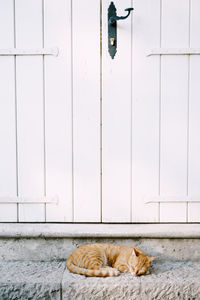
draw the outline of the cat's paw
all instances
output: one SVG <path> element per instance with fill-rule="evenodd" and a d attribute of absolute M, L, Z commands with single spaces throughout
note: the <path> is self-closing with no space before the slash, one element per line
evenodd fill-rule
<path fill-rule="evenodd" d="M 120 275 L 120 271 L 116 270 L 118 269 L 113 268 L 113 276 L 119 276 Z"/>

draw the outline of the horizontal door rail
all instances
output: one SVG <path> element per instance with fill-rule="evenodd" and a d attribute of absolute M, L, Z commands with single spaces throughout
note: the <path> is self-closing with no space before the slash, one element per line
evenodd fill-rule
<path fill-rule="evenodd" d="M 20 55 L 22 56 L 27 55 L 25 56 L 32 55 L 50 55 L 57 56 L 59 52 L 59 49 L 56 47 L 52 47 L 54 48 L 44 48 L 26 49 L 11 48 L 5 49 L 0 49 L 0 56 L 5 56 Z"/>
<path fill-rule="evenodd" d="M 200 196 L 190 197 L 182 196 L 184 197 L 178 196 L 180 197 L 172 196 L 159 196 L 155 197 L 145 197 L 145 204 L 158 203 L 200 203 Z"/>
<path fill-rule="evenodd" d="M 59 200 L 57 196 L 52 196 L 54 197 L 0 197 L 0 204 L 53 204 L 58 204 Z"/>
<path fill-rule="evenodd" d="M 156 49 L 151 49 L 147 50 L 147 56 L 156 55 L 200 55 L 200 48 L 154 48 Z"/>
<path fill-rule="evenodd" d="M 159 201 L 151 201 L 145 202 L 145 204 L 160 203 L 200 203 L 200 199 L 199 201 L 188 201 L 184 200 L 176 201 L 177 200 L 172 201 L 174 200 L 170 201 L 161 200 Z"/>

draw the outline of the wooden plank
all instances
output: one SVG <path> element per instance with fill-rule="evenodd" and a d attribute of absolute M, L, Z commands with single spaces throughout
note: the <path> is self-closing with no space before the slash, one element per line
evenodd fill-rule
<path fill-rule="evenodd" d="M 16 147 L 15 124 L 15 87 L 14 64 L 14 57 L 0 57 L 0 128 L 0 140 L 1 144 L 0 151 L 0 197 L 11 196 L 17 196 L 16 160 Z M 14 9 L 12 0 L 4 1 L 5 0 L 0 0 L 0 48 L 14 47 L 14 19 L 13 15 Z M 13 222 L 17 221 L 17 204 L 0 204 L 0 222 Z"/>
<path fill-rule="evenodd" d="M 169 196 L 159 196 L 157 197 L 145 197 L 146 204 L 150 203 L 163 202 L 167 203 L 169 202 L 173 203 L 178 202 L 192 202 L 197 203 L 195 202 L 200 202 L 200 196 Z"/>
<path fill-rule="evenodd" d="M 200 222 L 200 203 L 188 203 L 188 222 Z"/>
<path fill-rule="evenodd" d="M 182 222 L 186 220 L 186 212 L 187 214 L 186 208 L 186 204 L 184 203 L 161 203 L 160 206 L 160 218 L 161 222 Z"/>
<path fill-rule="evenodd" d="M 0 56 L 4 56 L 21 55 L 52 55 L 57 56 L 59 51 L 58 48 L 54 47 L 55 48 L 49 48 L 25 49 L 10 48 L 4 49 L 0 49 Z"/>
<path fill-rule="evenodd" d="M 199 180 L 200 176 L 200 159 L 199 155 L 200 151 L 200 141 L 199 137 L 200 119 L 200 100 L 199 102 L 200 94 L 200 86 L 199 82 L 200 74 L 200 57 L 195 56 L 190 58 L 190 83 L 189 87 L 190 91 L 189 98 L 189 154 L 188 163 L 188 191 L 189 195 L 200 195 L 200 184 Z M 200 47 L 200 37 L 199 33 L 200 23 L 200 2 L 197 0 L 191 0 L 191 14 L 190 21 L 191 19 L 190 28 L 190 47 Z M 188 222 L 200 222 L 200 203 L 196 204 L 192 203 L 188 205 Z"/>
<path fill-rule="evenodd" d="M 184 56 L 172 56 L 162 56 L 161 77 L 161 128 L 160 179 L 160 187 L 161 195 L 166 196 L 178 196 L 187 194 L 187 136 L 188 114 L 188 57 Z M 162 5 L 162 47 L 171 48 L 176 47 L 183 48 L 188 47 L 189 29 L 189 0 L 163 0 Z M 161 204 L 160 211 L 160 220 L 164 222 L 182 221 L 186 221 L 186 204 Z"/>
<path fill-rule="evenodd" d="M 97 0 L 73 0 L 73 26 L 73 115 L 73 159 L 74 166 L 73 170 L 74 180 L 74 220 L 77 222 L 91 222 L 100 221 L 100 2 Z"/>
<path fill-rule="evenodd" d="M 118 21 L 117 26 L 117 52 L 113 60 L 108 53 L 108 34 L 107 11 L 111 1 L 104 0 L 102 7 L 102 22 L 103 26 L 102 31 L 102 116 L 102 218 L 103 222 L 131 222 L 131 17 L 125 20 Z M 131 6 L 131 0 L 120 1 L 116 0 L 115 4 L 118 16 L 125 15 L 124 9 Z"/>
<path fill-rule="evenodd" d="M 58 197 L 56 196 L 52 197 L 41 197 L 37 198 L 33 197 L 28 198 L 26 197 L 0 197 L 0 203 L 30 203 L 34 204 L 37 203 L 58 203 Z"/>
<path fill-rule="evenodd" d="M 135 13 L 133 20 L 133 96 L 133 103 L 132 110 L 133 118 L 132 141 L 132 170 L 133 174 L 132 181 L 133 200 L 132 205 L 133 222 L 156 222 L 159 220 L 158 211 L 158 204 L 152 204 L 146 205 L 145 196 L 158 196 L 159 192 L 159 89 L 160 61 L 159 57 L 154 56 L 150 57 L 146 57 L 146 49 L 160 47 L 160 0 L 154 0 L 150 1 L 142 0 L 138 0 L 134 2 Z"/>
<path fill-rule="evenodd" d="M 194 55 L 199 55 L 200 53 L 200 48 L 168 48 L 160 48 L 156 49 L 153 49 L 147 50 L 147 56 L 156 55 L 189 55 L 187 54 Z"/>
<path fill-rule="evenodd" d="M 32 197 L 40 197 L 44 196 L 44 139 L 43 116 L 43 70 L 42 57 L 21 57 L 16 57 L 17 77 L 17 109 L 18 131 L 18 165 L 19 169 L 18 173 L 19 183 L 19 196 Z M 15 18 L 16 22 L 16 48 L 38 47 L 42 47 L 42 0 L 17 0 L 15 10 L 16 14 Z M 19 221 L 27 222 L 34 221 L 45 221 L 45 208 L 44 204 L 19 204 Z"/>
<path fill-rule="evenodd" d="M 61 0 L 59 1 L 49 0 L 44 2 L 44 43 L 45 47 L 51 47 L 56 44 L 59 48 L 59 53 L 58 57 L 45 57 L 45 131 L 46 143 L 45 147 L 46 157 L 46 196 L 58 195 L 59 205 L 46 205 L 46 220 L 57 222 L 69 222 L 73 221 L 72 190 L 72 130 L 71 83 L 71 1 Z"/>

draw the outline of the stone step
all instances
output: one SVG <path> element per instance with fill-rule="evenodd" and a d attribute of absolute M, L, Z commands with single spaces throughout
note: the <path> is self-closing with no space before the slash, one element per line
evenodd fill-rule
<path fill-rule="evenodd" d="M 156 256 L 157 260 L 200 260 L 200 224 L 0 224 L 0 260 L 7 260 L 38 261 L 65 260 L 72 251 L 79 245 L 98 242 L 109 243 L 115 243 L 128 246 L 133 245 L 140 248 L 150 256 Z"/>
<path fill-rule="evenodd" d="M 45 262 L 11 261 L 0 261 L 0 300 L 45 300 L 49 299 L 56 300 L 61 300 L 61 285 L 65 266 L 65 262 Z"/>
<path fill-rule="evenodd" d="M 27 300 L 31 299 L 36 300 L 155 300 L 187 300 L 200 300 L 200 262 L 188 261 L 156 261 L 152 264 L 149 275 L 135 277 L 130 274 L 122 274 L 117 277 L 97 278 L 93 277 L 89 278 L 81 275 L 72 274 L 66 270 L 64 262 L 14 261 L 0 261 L 0 300 Z"/>
<path fill-rule="evenodd" d="M 200 224 L 83 224 L 0 224 L 0 300 L 93 300 L 200 300 Z M 150 275 L 134 277 L 130 274 L 122 274 L 118 277 L 98 278 L 90 278 L 70 273 L 65 269 L 65 261 L 69 254 L 79 245 L 95 242 L 116 243 L 124 245 L 134 245 L 140 248 L 150 256 L 157 256 L 152 265 Z"/>

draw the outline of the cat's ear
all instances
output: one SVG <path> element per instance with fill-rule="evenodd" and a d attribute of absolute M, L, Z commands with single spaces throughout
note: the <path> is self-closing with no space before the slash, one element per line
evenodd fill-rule
<path fill-rule="evenodd" d="M 148 257 L 149 260 L 152 264 L 153 259 L 154 261 L 156 257 Z"/>
<path fill-rule="evenodd" d="M 132 255 L 133 256 L 139 256 L 139 253 L 136 248 L 133 248 Z"/>

